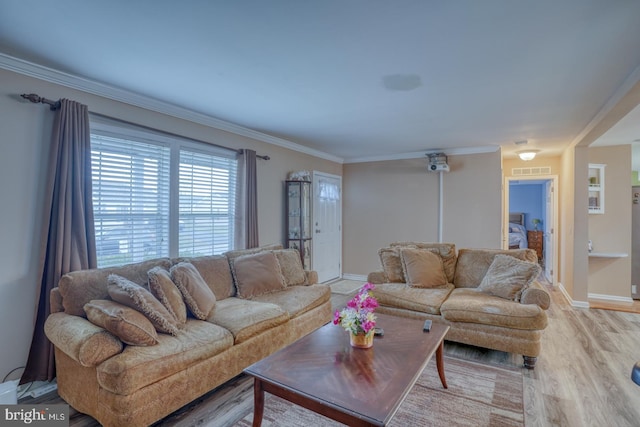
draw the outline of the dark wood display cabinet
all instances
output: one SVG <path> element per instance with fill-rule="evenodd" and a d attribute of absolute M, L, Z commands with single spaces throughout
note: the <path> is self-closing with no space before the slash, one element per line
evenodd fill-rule
<path fill-rule="evenodd" d="M 285 181 L 286 201 L 286 247 L 297 249 L 300 253 L 304 268 L 308 270 L 312 269 L 311 262 L 312 223 L 311 200 L 312 190 L 310 181 Z"/>

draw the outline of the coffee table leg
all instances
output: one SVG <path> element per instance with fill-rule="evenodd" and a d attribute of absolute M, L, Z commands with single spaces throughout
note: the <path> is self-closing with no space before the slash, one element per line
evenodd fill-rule
<path fill-rule="evenodd" d="M 443 352 L 443 342 L 445 341 L 441 341 L 436 351 L 436 356 L 437 368 L 440 379 L 443 386 L 446 390 L 448 387 L 446 381 L 444 369 Z"/>
<path fill-rule="evenodd" d="M 254 413 L 252 427 L 260 427 L 262 422 L 264 406 L 264 391 L 261 380 L 255 377 L 254 382 Z"/>

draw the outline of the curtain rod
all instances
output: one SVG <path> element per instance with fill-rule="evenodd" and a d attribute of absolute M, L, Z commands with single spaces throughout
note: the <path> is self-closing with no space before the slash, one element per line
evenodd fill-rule
<path fill-rule="evenodd" d="M 61 104 L 60 100 L 56 101 L 53 101 L 37 95 L 37 94 L 32 93 L 30 94 L 21 94 L 20 96 L 23 98 L 28 100 L 33 103 L 41 103 L 50 105 L 50 109 L 53 111 L 59 109 Z"/>
<path fill-rule="evenodd" d="M 245 150 L 243 149 L 234 149 L 217 144 L 189 137 L 166 131 L 156 129 L 128 121 L 111 117 L 100 113 L 90 112 L 90 114 L 138 127 L 157 132 L 160 132 L 174 137 L 190 139 L 194 141 L 203 143 L 227 150 L 234 151 L 239 154 L 243 154 Z M 60 108 L 60 101 L 53 101 L 45 98 L 33 93 L 29 94 L 20 94 L 21 97 L 28 100 L 33 103 L 41 103 L 50 105 L 52 111 Z M 256 155 L 256 157 L 265 160 L 270 160 L 270 156 L 266 155 Z"/>

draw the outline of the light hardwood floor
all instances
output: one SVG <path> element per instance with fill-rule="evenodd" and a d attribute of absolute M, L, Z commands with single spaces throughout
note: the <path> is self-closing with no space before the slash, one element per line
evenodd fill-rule
<path fill-rule="evenodd" d="M 596 309 L 578 309 L 570 306 L 558 290 L 548 287 L 552 297 L 552 306 L 548 312 L 549 324 L 544 335 L 541 354 L 534 371 L 522 369 L 524 380 L 525 426 L 640 426 L 640 387 L 630 380 L 631 367 L 640 359 L 640 314 Z M 208 426 L 223 427 L 232 425 L 252 408 L 252 383 L 250 379 L 240 376 L 159 422 L 157 426 Z M 522 365 L 522 356 L 452 343 L 445 343 L 445 354 L 500 366 L 518 367 Z M 71 416 L 70 425 L 80 427 L 98 425 L 92 418 L 79 414 Z M 342 306 L 350 297 L 334 293 L 332 300 L 335 307 Z M 60 400 L 54 392 L 45 398 L 50 404 Z"/>

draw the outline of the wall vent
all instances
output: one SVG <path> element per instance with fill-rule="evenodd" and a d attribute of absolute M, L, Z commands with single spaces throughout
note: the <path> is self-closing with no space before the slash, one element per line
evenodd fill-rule
<path fill-rule="evenodd" d="M 541 167 L 515 168 L 512 169 L 512 176 L 524 176 L 545 175 L 551 175 L 551 166 L 543 166 Z"/>

